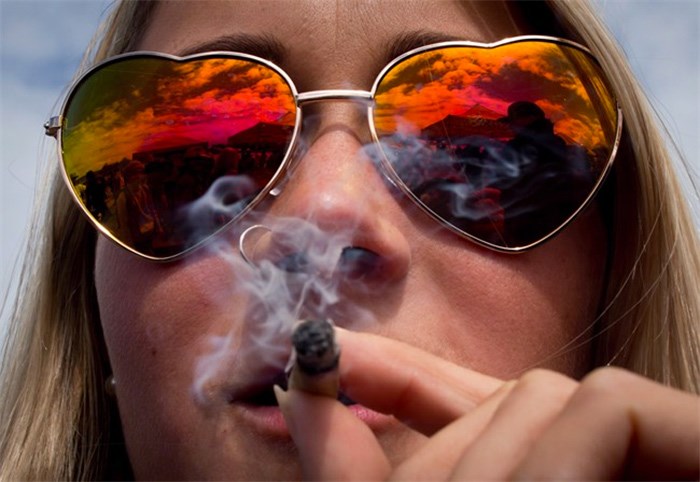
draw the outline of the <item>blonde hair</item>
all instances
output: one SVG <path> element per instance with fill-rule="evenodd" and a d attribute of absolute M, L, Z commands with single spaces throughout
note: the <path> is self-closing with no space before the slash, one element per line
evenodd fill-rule
<path fill-rule="evenodd" d="M 658 381 L 696 393 L 700 392 L 700 297 L 696 288 L 700 283 L 700 250 L 697 229 L 690 215 L 688 204 L 675 172 L 673 160 L 667 148 L 663 133 L 657 126 L 657 118 L 629 67 L 623 54 L 589 4 L 581 2 L 551 2 L 552 7 L 569 31 L 577 32 L 580 41 L 589 47 L 600 62 L 615 90 L 624 115 L 625 129 L 615 168 L 618 173 L 615 186 L 614 236 L 612 246 L 608 291 L 595 336 L 596 361 L 598 365 L 613 364 L 624 367 Z"/>
<path fill-rule="evenodd" d="M 118 416 L 113 402 L 104 396 L 104 385 L 109 366 L 103 342 L 93 279 L 96 234 L 74 204 L 57 168 L 47 169 L 43 186 L 37 191 L 46 195 L 37 206 L 29 235 L 29 245 L 20 277 L 17 300 L 10 315 L 10 324 L 4 345 L 0 377 L 0 480 L 42 479 L 47 480 L 90 480 L 128 476 L 128 467 L 125 475 L 118 461 L 126 461 L 125 448 L 121 439 Z M 81 69 L 108 56 L 132 49 L 155 3 L 126 1 L 118 4 L 99 29 L 93 42 L 85 54 Z"/>
<path fill-rule="evenodd" d="M 102 339 L 93 279 L 96 234 L 73 203 L 55 168 L 47 175 L 49 191 L 43 210 L 35 219 L 29 247 L 3 353 L 0 386 L 0 480 L 31 479 L 90 479 L 128 476 L 128 463 L 114 403 L 105 396 L 103 387 L 109 368 Z M 700 281 L 700 259 L 697 235 L 656 120 L 616 44 L 588 5 L 580 2 L 552 2 L 547 4 L 564 33 L 590 47 L 608 74 L 625 116 L 625 131 L 614 171 L 623 174 L 612 178 L 615 199 L 610 250 L 609 287 L 603 301 L 601 315 L 584 340 L 592 343 L 597 366 L 612 362 L 657 380 L 696 393 L 700 391 L 700 338 L 697 324 L 700 317 L 700 298 L 696 292 Z M 145 30 L 155 3 L 124 1 L 116 6 L 98 36 L 100 40 L 86 55 L 85 66 L 114 54 L 133 49 L 141 32 Z"/>

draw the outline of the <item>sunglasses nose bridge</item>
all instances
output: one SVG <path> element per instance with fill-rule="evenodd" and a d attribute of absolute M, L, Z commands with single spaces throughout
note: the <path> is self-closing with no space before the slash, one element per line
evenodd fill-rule
<path fill-rule="evenodd" d="M 368 105 L 372 103 L 372 93 L 368 91 L 347 89 L 330 89 L 328 90 L 320 90 L 304 92 L 297 95 L 297 105 L 301 107 L 306 104 L 330 100 L 341 100 L 365 103 Z"/>
<path fill-rule="evenodd" d="M 370 91 L 345 89 L 307 91 L 297 95 L 297 106 L 304 109 L 302 116 L 303 123 L 298 140 L 303 145 L 307 147 L 326 131 L 338 129 L 342 125 L 341 129 L 350 131 L 364 143 L 370 143 L 371 139 L 368 112 L 373 102 L 373 95 Z"/>

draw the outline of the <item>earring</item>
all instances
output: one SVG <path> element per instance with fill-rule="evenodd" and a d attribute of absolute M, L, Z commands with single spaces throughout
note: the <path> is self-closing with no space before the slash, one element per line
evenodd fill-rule
<path fill-rule="evenodd" d="M 105 381 L 105 392 L 106 392 L 108 396 L 113 398 L 116 397 L 116 381 L 113 375 L 111 374 L 110 374 Z"/>

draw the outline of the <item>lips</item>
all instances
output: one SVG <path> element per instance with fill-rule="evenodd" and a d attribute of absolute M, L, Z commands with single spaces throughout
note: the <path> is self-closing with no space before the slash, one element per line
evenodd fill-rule
<path fill-rule="evenodd" d="M 228 405 L 235 417 L 240 427 L 247 426 L 259 434 L 263 434 L 267 437 L 273 437 L 288 441 L 290 434 L 285 419 L 274 395 L 273 386 L 278 385 L 287 390 L 287 375 L 279 369 L 267 376 L 258 376 L 256 383 L 238 384 L 236 391 L 229 390 Z M 337 399 L 372 430 L 378 434 L 397 427 L 398 423 L 392 416 L 379 413 L 355 402 L 341 391 Z"/>
<path fill-rule="evenodd" d="M 278 406 L 277 401 L 272 387 L 276 385 L 286 390 L 287 388 L 287 375 L 283 372 L 279 372 L 273 376 L 260 380 L 255 383 L 248 385 L 237 390 L 229 397 L 229 403 L 264 407 L 267 406 Z M 337 400 L 347 406 L 354 405 L 357 403 L 340 391 Z"/>

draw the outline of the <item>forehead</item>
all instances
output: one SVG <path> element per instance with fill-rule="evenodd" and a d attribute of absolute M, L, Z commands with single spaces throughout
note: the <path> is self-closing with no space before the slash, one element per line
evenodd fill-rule
<path fill-rule="evenodd" d="M 498 1 L 461 2 L 444 0 L 381 0 L 377 1 L 333 0 L 186 0 L 160 2 L 138 48 L 182 55 L 207 50 L 231 50 L 250 53 L 270 58 L 294 75 L 294 70 L 303 66 L 304 75 L 322 77 L 344 77 L 346 81 L 364 82 L 361 72 L 376 71 L 394 56 L 422 44 L 454 39 L 488 42 L 518 34 L 505 4 Z"/>

